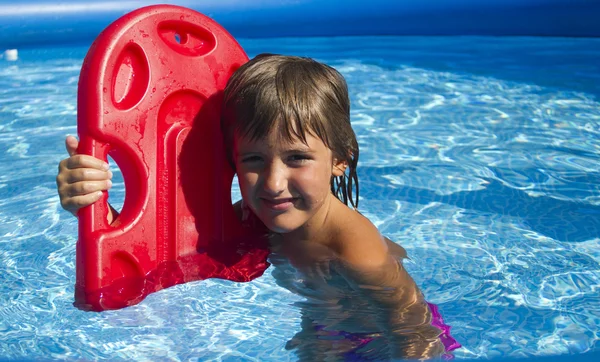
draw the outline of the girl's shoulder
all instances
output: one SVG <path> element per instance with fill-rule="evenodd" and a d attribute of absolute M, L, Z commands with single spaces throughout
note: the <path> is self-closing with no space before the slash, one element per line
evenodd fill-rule
<path fill-rule="evenodd" d="M 371 221 L 357 211 L 348 208 L 338 216 L 335 231 L 330 240 L 330 246 L 341 260 L 355 266 L 368 268 L 380 266 L 388 262 L 393 250 L 390 250 L 389 240 L 382 236 L 379 231 Z"/>

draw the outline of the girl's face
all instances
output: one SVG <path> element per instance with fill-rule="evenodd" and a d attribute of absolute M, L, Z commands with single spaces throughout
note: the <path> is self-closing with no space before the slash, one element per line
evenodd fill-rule
<path fill-rule="evenodd" d="M 272 231 L 278 233 L 288 233 L 318 222 L 325 220 L 326 207 L 334 196 L 330 190 L 330 182 L 332 175 L 341 176 L 343 168 L 334 162 L 331 150 L 319 139 L 307 133 L 306 144 L 298 139 L 291 143 L 283 142 L 273 132 L 263 140 L 253 141 L 238 137 L 235 138 L 234 157 L 242 198 L 260 220 Z"/>

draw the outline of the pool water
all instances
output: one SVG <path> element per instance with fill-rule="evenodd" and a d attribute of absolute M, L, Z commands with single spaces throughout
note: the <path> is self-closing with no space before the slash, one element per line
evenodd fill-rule
<path fill-rule="evenodd" d="M 346 77 L 351 93 L 353 123 L 361 149 L 359 172 L 361 191 L 360 210 L 375 222 L 383 233 L 406 248 L 411 259 L 404 264 L 431 302 L 436 303 L 463 348 L 454 352 L 457 359 L 540 356 L 600 352 L 600 39 L 463 37 L 342 37 L 338 38 L 296 38 L 240 41 L 250 56 L 265 52 L 312 56 L 337 68 Z M 0 59 L 0 359 L 77 359 L 294 361 L 297 357 L 283 347 L 300 328 L 299 310 L 293 304 L 302 299 L 275 284 L 270 272 L 249 284 L 210 279 L 177 286 L 151 295 L 138 305 L 121 310 L 98 313 L 80 311 L 72 306 L 75 277 L 76 219 L 60 208 L 54 182 L 58 162 L 65 157 L 64 136 L 76 133 L 76 90 L 79 70 L 87 47 L 21 50 L 16 63 Z M 122 205 L 125 190 L 117 167 L 112 164 L 116 178 L 109 200 L 117 206 Z"/>

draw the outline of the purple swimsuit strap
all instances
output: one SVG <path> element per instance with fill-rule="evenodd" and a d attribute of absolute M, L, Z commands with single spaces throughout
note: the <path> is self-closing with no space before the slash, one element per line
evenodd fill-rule
<path fill-rule="evenodd" d="M 436 327 L 442 331 L 441 335 L 439 337 L 445 347 L 447 353 L 461 347 L 463 346 L 455 340 L 450 334 L 451 326 L 445 324 L 443 319 L 438 309 L 437 305 L 427 302 L 427 304 L 432 314 L 432 319 L 431 324 Z"/>

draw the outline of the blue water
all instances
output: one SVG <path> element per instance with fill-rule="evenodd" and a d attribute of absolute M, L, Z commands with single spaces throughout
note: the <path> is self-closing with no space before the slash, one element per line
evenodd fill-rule
<path fill-rule="evenodd" d="M 454 353 L 458 359 L 578 354 L 582 359 L 600 350 L 600 39 L 453 37 L 375 37 L 248 40 L 241 43 L 250 55 L 271 52 L 311 56 L 337 67 L 348 80 L 352 104 L 352 121 L 360 142 L 361 211 L 373 220 L 384 234 L 404 246 L 412 259 L 405 264 L 430 301 L 438 304 L 456 339 L 465 346 Z M 297 359 L 283 346 L 299 329 L 298 297 L 275 285 L 270 273 L 248 284 L 209 280 L 177 286 L 151 295 L 140 304 L 123 310 L 98 313 L 83 312 L 72 307 L 77 220 L 60 208 L 54 182 L 58 161 L 65 157 L 63 137 L 76 133 L 76 91 L 79 69 L 87 48 L 21 50 L 16 63 L 0 59 L 0 359 L 82 359 L 280 361 Z M 115 205 L 122 205 L 125 190 L 117 167 L 113 164 L 116 179 L 110 198 Z"/>

